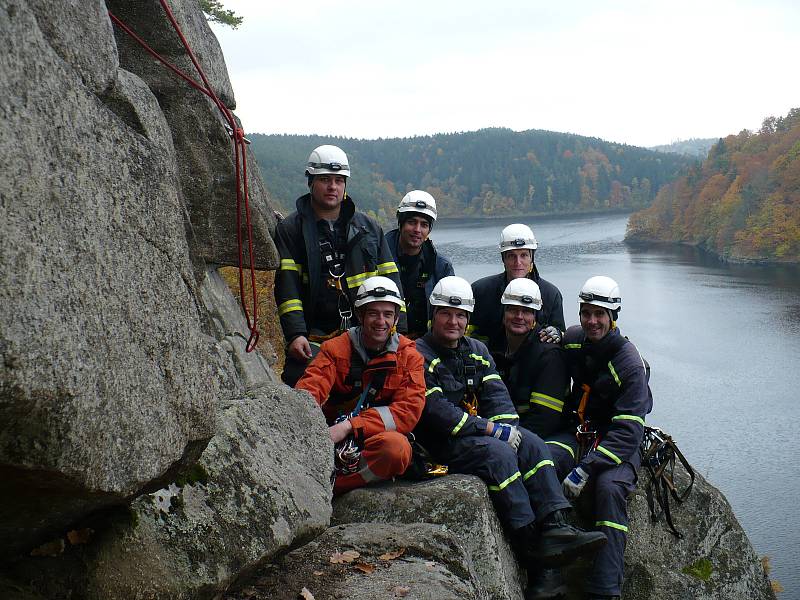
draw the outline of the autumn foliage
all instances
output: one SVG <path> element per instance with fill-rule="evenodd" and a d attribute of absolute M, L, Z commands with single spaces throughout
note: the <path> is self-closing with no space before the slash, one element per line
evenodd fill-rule
<path fill-rule="evenodd" d="M 746 130 L 720 140 L 709 152 L 708 158 L 697 168 L 690 170 L 689 174 L 660 189 L 652 206 L 632 215 L 628 227 L 627 239 L 633 241 L 674 241 L 698 245 L 725 258 L 737 260 L 800 262 L 800 108 L 793 108 L 785 118 L 768 117 L 757 134 Z"/>

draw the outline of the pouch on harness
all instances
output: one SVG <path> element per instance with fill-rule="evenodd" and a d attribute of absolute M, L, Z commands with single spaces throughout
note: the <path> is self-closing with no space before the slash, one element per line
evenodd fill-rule
<path fill-rule="evenodd" d="M 645 426 L 645 430 L 640 450 L 642 457 L 642 464 L 647 470 L 650 476 L 649 480 L 645 488 L 652 521 L 656 522 L 660 516 L 664 515 L 670 532 L 679 538 L 683 537 L 674 525 L 670 508 L 670 495 L 675 502 L 681 503 L 689 494 L 693 486 L 695 475 L 694 471 L 678 448 L 671 436 L 656 427 Z M 680 463 L 686 471 L 689 477 L 689 483 L 680 492 L 675 481 L 675 469 L 676 461 Z M 655 510 L 657 501 L 660 510 Z"/>

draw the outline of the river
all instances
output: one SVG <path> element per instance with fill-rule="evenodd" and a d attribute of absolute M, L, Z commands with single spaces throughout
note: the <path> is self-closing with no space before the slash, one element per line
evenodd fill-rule
<path fill-rule="evenodd" d="M 785 588 L 781 598 L 800 598 L 800 554 L 796 550 L 800 532 L 796 494 L 800 486 L 796 438 L 800 417 L 800 268 L 728 265 L 688 247 L 629 248 L 622 242 L 628 216 L 618 216 L 529 220 L 539 243 L 535 261 L 542 276 L 559 287 L 564 298 L 566 324 L 578 324 L 577 293 L 584 281 L 592 275 L 611 275 L 620 285 L 624 304 L 618 322 L 621 332 L 632 340 L 650 364 L 654 408 L 647 420 L 671 433 L 694 468 L 725 494 L 759 555 L 770 557 L 771 575 Z M 502 270 L 497 245 L 501 229 L 513 220 L 454 224 L 438 223 L 431 236 L 440 252 L 452 260 L 457 274 L 471 281 Z"/>

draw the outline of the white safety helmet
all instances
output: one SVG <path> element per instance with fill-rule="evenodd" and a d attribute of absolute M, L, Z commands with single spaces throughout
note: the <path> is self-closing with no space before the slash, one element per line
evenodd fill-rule
<path fill-rule="evenodd" d="M 312 176 L 324 174 L 337 174 L 346 177 L 350 177 L 350 169 L 347 157 L 343 150 L 334 145 L 323 145 L 314 149 L 310 154 L 307 163 L 305 173 L 306 176 Z"/>
<path fill-rule="evenodd" d="M 530 279 L 522 277 L 512 280 L 506 287 L 501 297 L 501 304 L 506 306 L 510 305 L 519 306 L 536 310 L 541 310 L 543 304 L 540 289 L 537 283 Z"/>
<path fill-rule="evenodd" d="M 431 306 L 449 307 L 462 309 L 470 313 L 474 310 L 475 302 L 473 292 L 470 284 L 462 278 L 455 276 L 447 276 L 438 281 L 431 294 L 429 299 Z"/>
<path fill-rule="evenodd" d="M 386 277 L 378 276 L 369 277 L 358 289 L 354 303 L 354 307 L 357 308 L 372 302 L 382 301 L 394 303 L 402 309 L 405 305 L 396 283 L 392 280 Z"/>
<path fill-rule="evenodd" d="M 532 230 L 527 226 L 523 224 L 511 224 L 502 230 L 500 238 L 499 247 L 501 254 L 506 251 L 517 249 L 529 249 L 532 251 L 537 249 L 538 244 Z"/>
<path fill-rule="evenodd" d="M 580 303 L 586 303 L 606 308 L 613 312 L 612 317 L 616 320 L 616 315 L 621 309 L 621 298 L 620 289 L 616 281 L 606 276 L 593 276 L 587 280 L 581 289 L 578 298 Z"/>
<path fill-rule="evenodd" d="M 401 222 L 401 213 L 418 213 L 428 216 L 435 222 L 437 214 L 436 202 L 432 195 L 422 190 L 413 190 L 405 195 L 401 201 L 397 209 L 397 214 L 398 222 Z"/>

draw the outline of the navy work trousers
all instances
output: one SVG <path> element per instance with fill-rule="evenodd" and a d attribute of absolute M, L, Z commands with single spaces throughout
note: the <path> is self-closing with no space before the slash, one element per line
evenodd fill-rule
<path fill-rule="evenodd" d="M 593 501 L 593 517 L 596 528 L 607 536 L 608 542 L 596 555 L 586 586 L 586 591 L 599 595 L 621 595 L 624 573 L 624 554 L 629 522 L 627 512 L 627 497 L 635 488 L 641 459 L 637 452 L 630 462 L 626 461 L 620 464 L 591 475 L 582 495 L 590 494 Z M 577 446 L 574 432 L 566 432 L 547 440 L 547 446 L 551 451 L 561 482 L 576 465 L 575 454 Z"/>
<path fill-rule="evenodd" d="M 508 443 L 489 436 L 476 436 L 450 437 L 444 449 L 435 456 L 436 460 L 448 465 L 450 473 L 478 475 L 488 485 L 490 494 L 502 524 L 512 530 L 518 530 L 542 519 L 556 510 L 569 508 L 570 504 L 564 497 L 552 458 L 542 439 L 521 427 L 522 438 L 517 453 Z"/>

